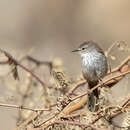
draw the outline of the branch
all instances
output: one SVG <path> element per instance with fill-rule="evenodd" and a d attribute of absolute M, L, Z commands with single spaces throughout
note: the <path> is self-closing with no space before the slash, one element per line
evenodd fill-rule
<path fill-rule="evenodd" d="M 42 111 L 50 111 L 52 109 L 33 109 L 28 107 L 17 105 L 12 104 L 8 104 L 0 103 L 0 106 L 5 107 L 9 107 L 14 108 L 27 110 L 35 112 Z"/>
<path fill-rule="evenodd" d="M 29 124 L 30 123 L 31 123 L 39 117 L 39 115 L 40 115 L 44 112 L 42 111 L 38 111 L 38 112 L 34 114 L 29 118 L 17 127 L 15 130 L 21 130 L 21 128 L 23 128 Z"/>
<path fill-rule="evenodd" d="M 22 61 L 24 59 L 26 59 L 34 63 L 38 66 L 41 65 L 45 65 L 49 67 L 51 70 L 52 66 L 52 62 L 50 61 L 40 61 L 36 59 L 31 56 L 28 55 L 26 56 L 23 58 L 22 57 Z"/>
<path fill-rule="evenodd" d="M 13 62 L 13 63 L 16 67 L 17 65 L 21 67 L 23 69 L 31 74 L 35 79 L 39 81 L 41 85 L 47 88 L 51 88 L 45 84 L 40 78 L 41 77 L 39 77 L 30 70 L 23 65 L 18 61 L 12 57 L 9 53 L 1 49 L 0 50 L 1 52 L 5 54 L 5 56 L 9 59 L 7 60 Z M 8 61 L 8 63 L 9 63 L 9 62 Z"/>
<path fill-rule="evenodd" d="M 66 94 L 66 96 L 70 96 L 78 87 L 86 83 L 88 81 L 85 80 L 81 80 L 83 81 L 80 81 L 74 85 L 75 86 L 71 88 Z"/>
<path fill-rule="evenodd" d="M 113 73 L 118 71 L 123 72 L 121 70 L 123 66 L 127 64 L 130 60 L 130 56 L 129 56 L 123 61 L 122 61 L 120 65 L 115 68 L 110 72 L 108 72 L 108 74 Z"/>

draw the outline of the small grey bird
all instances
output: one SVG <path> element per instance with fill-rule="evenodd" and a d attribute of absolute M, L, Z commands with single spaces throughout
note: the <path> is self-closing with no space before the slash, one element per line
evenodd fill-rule
<path fill-rule="evenodd" d="M 103 50 L 97 45 L 98 44 L 92 41 L 87 41 L 89 42 L 85 42 L 81 44 L 77 50 L 73 50 L 72 52 L 77 52 L 81 55 L 82 61 L 82 70 L 84 78 L 88 81 L 88 88 L 90 89 L 97 85 L 100 79 L 104 77 L 106 74 L 108 70 L 108 66 L 106 56 L 105 57 Z M 88 108 L 90 111 L 97 111 L 99 107 L 98 108 L 97 101 L 99 97 L 99 94 L 98 89 L 97 89 L 92 92 L 93 93 L 88 94 L 88 98 L 87 102 Z"/>

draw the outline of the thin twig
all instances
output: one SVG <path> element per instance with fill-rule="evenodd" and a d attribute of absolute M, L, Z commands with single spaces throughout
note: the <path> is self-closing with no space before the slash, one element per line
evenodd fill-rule
<path fill-rule="evenodd" d="M 88 81 L 85 80 L 81 80 L 83 81 L 80 81 L 74 85 L 75 86 L 71 88 L 66 94 L 67 96 L 71 95 L 74 91 L 75 90 L 80 86 L 86 83 Z"/>
<path fill-rule="evenodd" d="M 23 106 L 11 104 L 0 103 L 0 106 L 5 107 L 9 107 L 13 108 L 22 109 L 29 110 L 34 112 L 43 111 L 50 111 L 52 109 L 35 109 Z"/>
<path fill-rule="evenodd" d="M 113 71 L 109 72 L 108 73 L 108 74 L 116 72 L 121 70 L 122 67 L 127 64 L 130 60 L 130 56 L 128 56 L 125 60 L 121 62 L 122 63 L 115 68 L 111 70 Z"/>
<path fill-rule="evenodd" d="M 14 62 L 16 66 L 17 65 L 21 67 L 21 68 L 28 72 L 36 79 L 41 83 L 41 85 L 47 88 L 51 88 L 51 87 L 46 85 L 40 78 L 41 77 L 39 77 L 26 67 L 20 63 L 20 62 L 15 59 L 7 52 L 1 49 L 0 50 L 1 52 L 5 54 L 5 56 L 6 56 Z"/>
<path fill-rule="evenodd" d="M 15 130 L 21 130 L 21 128 L 23 128 L 34 121 L 35 120 L 39 117 L 39 114 L 40 116 L 43 112 L 44 111 L 39 111 L 35 113 L 29 118 L 17 127 Z"/>
<path fill-rule="evenodd" d="M 55 117 L 56 117 L 57 114 L 56 114 L 52 116 L 46 120 L 41 123 L 37 125 L 35 125 L 35 129 L 36 128 L 42 125 L 51 120 Z"/>

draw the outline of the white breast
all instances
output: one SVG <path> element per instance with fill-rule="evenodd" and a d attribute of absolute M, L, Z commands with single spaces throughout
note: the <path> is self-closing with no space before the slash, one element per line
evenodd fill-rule
<path fill-rule="evenodd" d="M 82 66 L 83 72 L 88 79 L 91 80 L 97 80 L 105 75 L 103 74 L 106 74 L 107 68 L 107 63 L 106 58 L 103 54 L 96 51 L 97 52 L 90 52 L 81 54 L 82 60 Z"/>

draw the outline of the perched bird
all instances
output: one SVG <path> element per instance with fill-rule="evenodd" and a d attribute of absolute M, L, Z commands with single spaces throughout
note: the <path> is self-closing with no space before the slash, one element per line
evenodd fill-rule
<path fill-rule="evenodd" d="M 106 57 L 103 51 L 98 45 L 98 44 L 92 41 L 88 41 L 83 43 L 79 46 L 79 48 L 78 49 L 71 51 L 74 52 L 78 52 L 80 55 L 82 59 L 82 70 L 84 78 L 88 81 L 88 88 L 90 89 L 97 85 L 99 81 L 100 80 L 105 76 L 108 70 L 107 58 Z M 97 111 L 99 107 L 98 107 L 97 103 L 99 96 L 99 94 L 98 89 L 95 89 L 92 93 L 88 94 L 88 98 L 87 102 L 88 108 L 90 111 Z"/>

